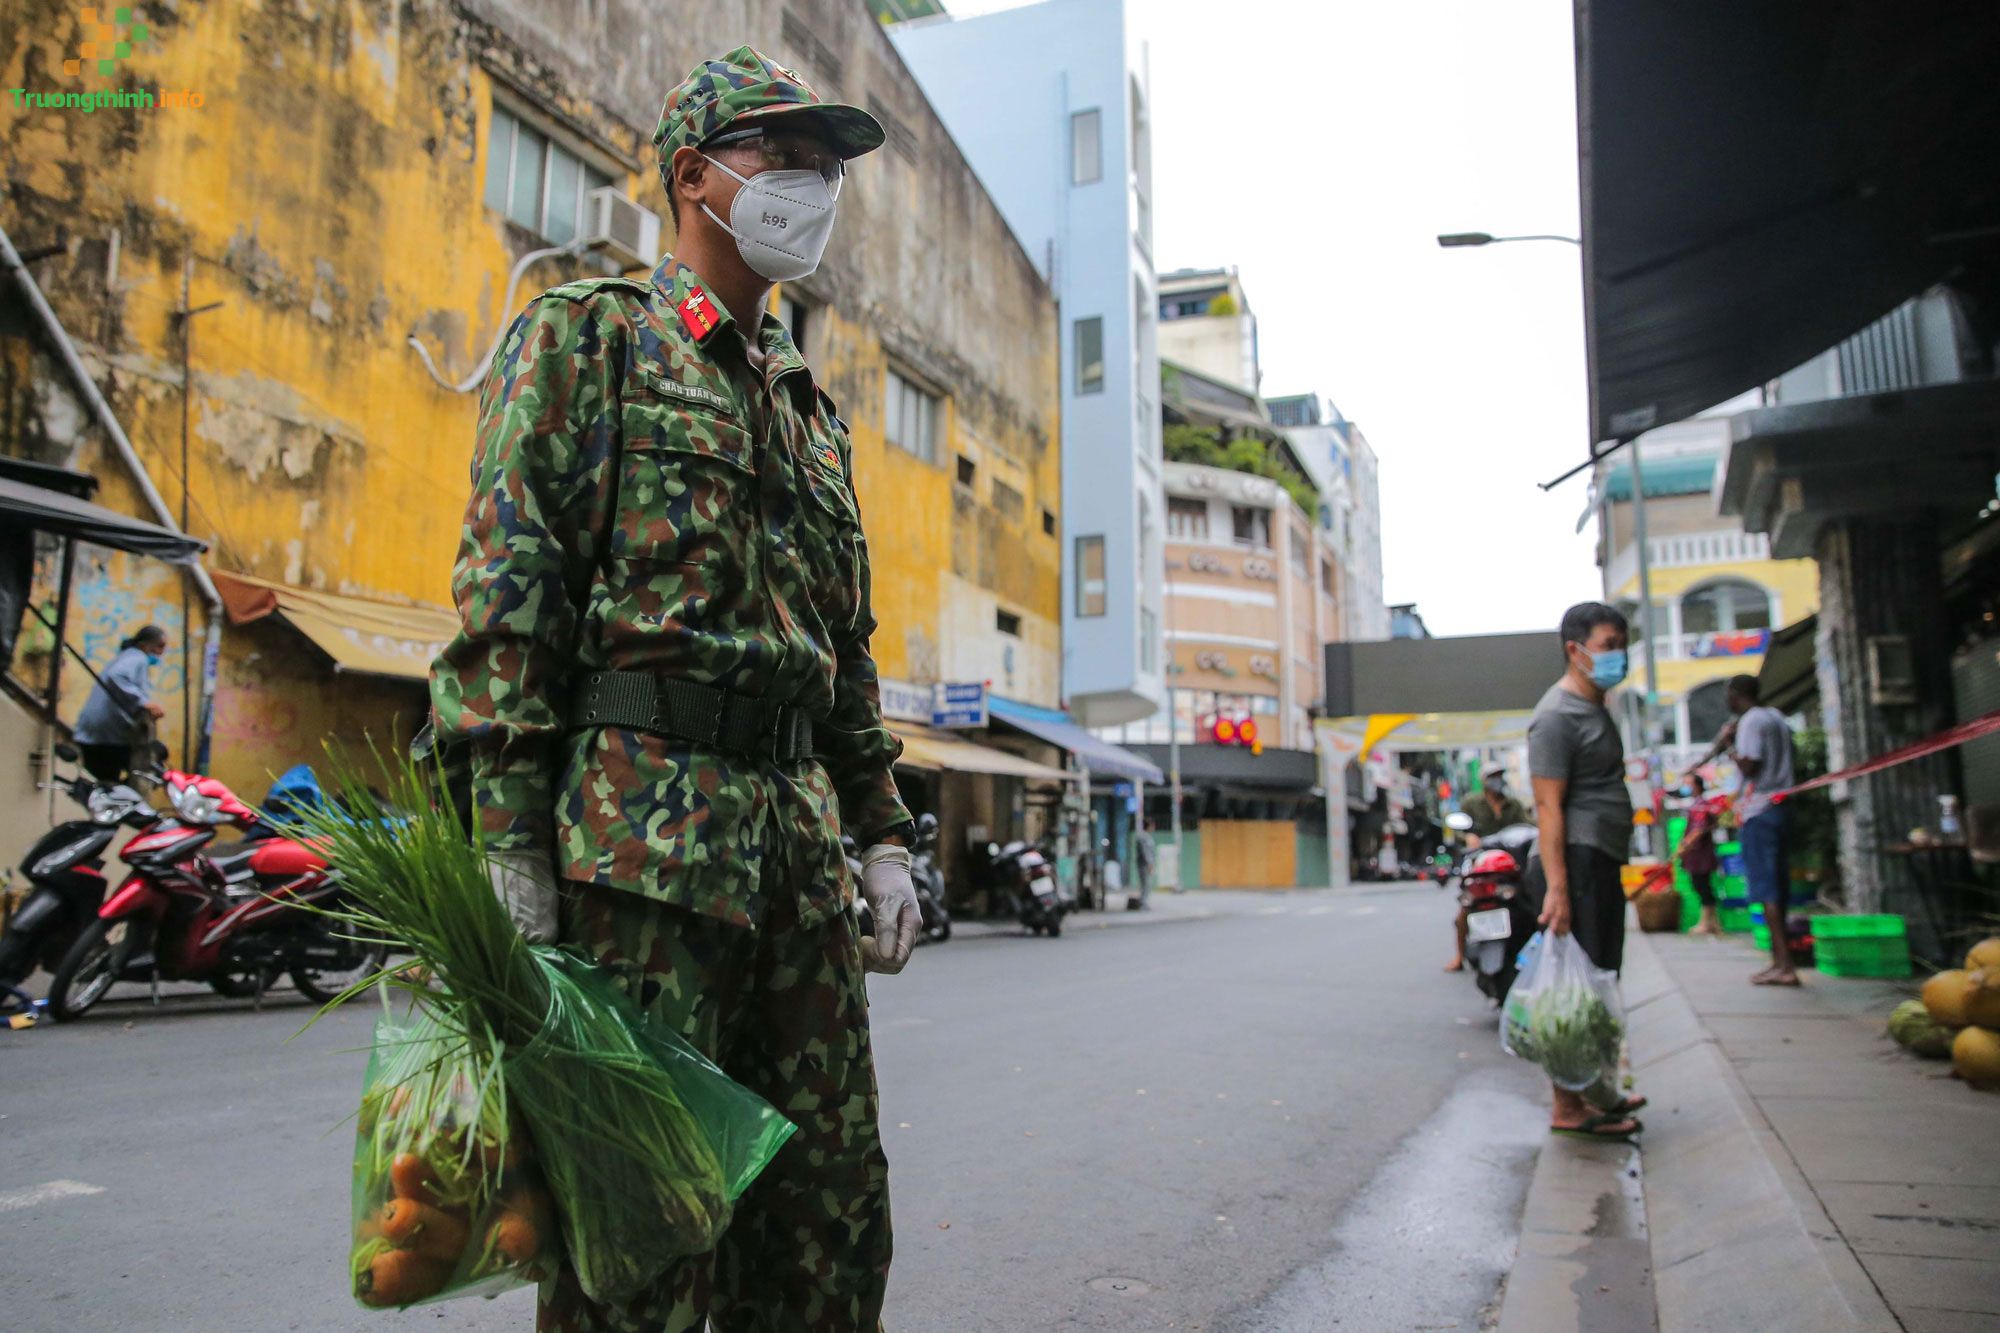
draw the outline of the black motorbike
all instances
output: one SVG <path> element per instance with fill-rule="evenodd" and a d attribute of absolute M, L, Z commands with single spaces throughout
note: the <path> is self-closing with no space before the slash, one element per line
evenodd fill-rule
<path fill-rule="evenodd" d="M 952 922 L 945 904 L 946 885 L 936 853 L 939 839 L 939 822 L 934 814 L 926 812 L 918 817 L 916 837 L 912 857 L 912 877 L 922 916 L 922 939 L 931 942 L 946 942 L 951 936 Z"/>
<path fill-rule="evenodd" d="M 1007 895 L 1021 924 L 1035 935 L 1059 936 L 1069 905 L 1058 891 L 1053 866 L 1040 848 L 1025 841 L 1015 841 L 1004 845 L 988 843 L 986 876 L 990 886 Z"/>
<path fill-rule="evenodd" d="M 134 786 L 125 783 L 105 784 L 78 772 L 64 778 L 60 773 L 47 788 L 65 791 L 89 816 L 64 822 L 50 829 L 25 852 L 19 863 L 31 886 L 21 906 L 11 914 L 0 937 L 0 984 L 15 987 L 40 967 L 53 972 L 80 934 L 95 922 L 106 895 L 105 854 L 120 827 L 143 829 L 158 823 L 162 816 Z M 74 765 L 81 754 L 66 742 L 56 745 L 55 758 Z"/>
<path fill-rule="evenodd" d="M 912 850 L 912 880 L 919 907 L 921 924 L 916 943 L 943 942 L 951 937 L 951 920 L 944 901 L 945 888 L 942 873 L 936 863 L 935 850 L 938 838 L 938 823 L 934 815 L 927 813 L 918 817 L 916 845 Z M 857 890 L 854 908 L 862 935 L 874 934 L 872 909 L 858 891 L 862 881 L 863 866 L 858 848 L 852 836 L 843 834 L 841 842 L 850 873 Z"/>
<path fill-rule="evenodd" d="M 1517 977 L 1521 951 L 1539 928 L 1537 911 L 1525 888 L 1525 873 L 1538 841 L 1538 829 L 1532 824 L 1517 824 L 1500 830 L 1463 855 L 1457 866 L 1460 905 L 1467 914 L 1466 962 L 1479 990 L 1496 1004 L 1502 1002 Z M 1453 815 L 1452 821 L 1466 818 Z"/>

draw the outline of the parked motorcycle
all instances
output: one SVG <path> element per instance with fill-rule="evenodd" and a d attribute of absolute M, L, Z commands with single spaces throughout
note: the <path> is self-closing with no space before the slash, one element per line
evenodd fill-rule
<path fill-rule="evenodd" d="M 1059 893 L 1052 865 L 1041 849 L 1026 841 L 1015 841 L 1004 845 L 989 843 L 986 847 L 988 880 L 991 884 L 1008 894 L 1018 919 L 1032 934 L 1056 937 L 1061 934 L 1062 918 L 1071 909 Z"/>
<path fill-rule="evenodd" d="M 80 1017 L 119 981 L 191 980 L 205 982 L 224 996 L 260 995 L 279 974 L 288 974 L 300 993 L 321 1004 L 381 966 L 385 948 L 344 938 L 344 928 L 313 910 L 337 905 L 341 884 L 322 857 L 305 845 L 277 832 L 216 778 L 169 770 L 164 778 L 173 814 L 131 839 L 120 854 L 131 871 L 59 963 L 48 996 L 50 1014 L 62 1021 Z M 223 852 L 205 850 L 225 825 L 244 831 L 244 840 Z"/>
<path fill-rule="evenodd" d="M 920 911 L 921 924 L 916 943 L 945 942 L 951 935 L 951 919 L 944 902 L 944 881 L 935 856 L 939 826 L 934 815 L 926 813 L 917 819 L 916 845 L 912 850 L 912 880 Z M 841 842 L 854 883 L 860 886 L 862 866 L 857 846 L 852 836 L 843 834 Z M 874 932 L 872 909 L 857 893 L 855 910 L 862 935 Z"/>
<path fill-rule="evenodd" d="M 58 823 L 26 850 L 19 863 L 31 886 L 20 907 L 11 914 L 0 937 L 0 985 L 16 986 L 40 967 L 54 972 L 75 940 L 93 921 L 106 896 L 105 853 L 120 828 L 146 829 L 163 818 L 134 786 L 124 783 L 104 784 L 81 772 L 64 778 L 59 772 L 46 788 L 64 791 L 87 812 L 87 817 Z M 66 742 L 55 746 L 55 759 L 76 765 L 81 753 Z"/>
<path fill-rule="evenodd" d="M 1481 840 L 1479 847 L 1467 851 L 1459 862 L 1460 904 L 1467 914 L 1466 959 L 1478 989 L 1496 1004 L 1502 1002 L 1517 976 L 1520 952 L 1538 929 L 1537 912 L 1524 887 L 1524 872 L 1538 839 L 1538 829 L 1530 823 L 1507 827 Z M 1471 820 L 1461 813 L 1448 817 L 1450 826 L 1461 831 L 1471 828 Z"/>
<path fill-rule="evenodd" d="M 946 904 L 946 885 L 938 860 L 939 822 L 934 814 L 926 812 L 918 817 L 916 837 L 912 855 L 912 877 L 922 916 L 922 939 L 931 942 L 945 942 L 951 937 L 952 923 Z"/>

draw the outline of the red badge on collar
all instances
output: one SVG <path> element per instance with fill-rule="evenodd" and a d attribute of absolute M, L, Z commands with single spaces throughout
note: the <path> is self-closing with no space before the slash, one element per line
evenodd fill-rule
<path fill-rule="evenodd" d="M 712 301 L 704 289 L 699 286 L 691 286 L 688 295 L 677 307 L 678 314 L 690 334 L 698 341 L 703 340 L 719 326 L 720 320 Z"/>

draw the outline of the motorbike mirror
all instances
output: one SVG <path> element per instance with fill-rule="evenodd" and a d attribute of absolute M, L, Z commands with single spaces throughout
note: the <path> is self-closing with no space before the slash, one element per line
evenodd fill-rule
<path fill-rule="evenodd" d="M 1474 826 L 1474 821 L 1470 815 L 1462 811 L 1458 811 L 1448 814 L 1445 821 L 1447 827 L 1459 832 L 1470 832 Z"/>
<path fill-rule="evenodd" d="M 79 749 L 71 743 L 65 741 L 56 743 L 53 748 L 55 756 L 67 762 L 76 763 L 82 758 Z"/>

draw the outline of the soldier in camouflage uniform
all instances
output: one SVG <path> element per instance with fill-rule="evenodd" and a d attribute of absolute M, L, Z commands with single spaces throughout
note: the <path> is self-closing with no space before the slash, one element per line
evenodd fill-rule
<path fill-rule="evenodd" d="M 433 667 L 432 708 L 439 735 L 467 743 L 476 809 L 495 861 L 495 887 L 526 934 L 582 946 L 733 1076 L 771 1100 L 799 1130 L 745 1197 L 717 1250 L 677 1265 L 655 1289 L 618 1310 L 590 1302 L 567 1269 L 542 1289 L 542 1330 L 823 1330 L 877 1329 L 892 1245 L 863 970 L 900 971 L 918 926 L 907 848 L 910 822 L 890 773 L 901 746 L 883 725 L 870 643 L 869 569 L 845 427 L 768 303 L 772 284 L 811 272 L 823 247 L 845 161 L 882 144 L 882 128 L 862 110 L 821 102 L 801 78 L 747 47 L 698 66 L 667 98 L 655 138 L 678 229 L 677 249 L 646 282 L 599 278 L 558 286 L 532 302 L 511 327 L 482 394 L 473 488 L 453 584 L 463 629 Z M 841 829 L 867 847 L 860 890 L 874 909 L 879 934 L 858 939 Z"/>

